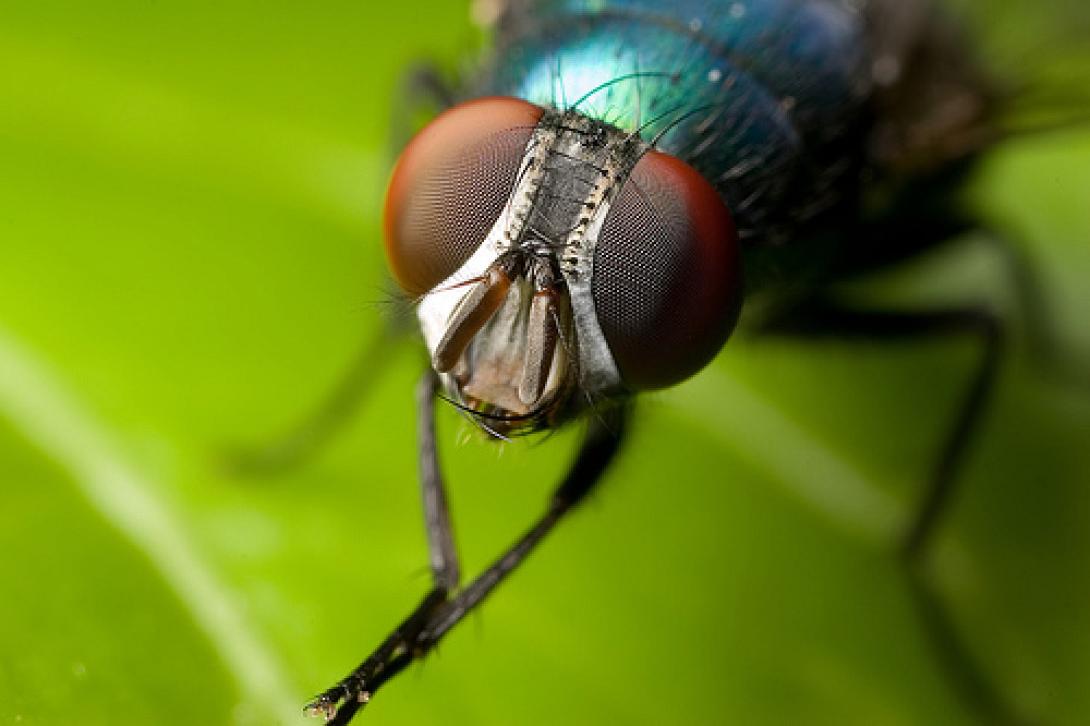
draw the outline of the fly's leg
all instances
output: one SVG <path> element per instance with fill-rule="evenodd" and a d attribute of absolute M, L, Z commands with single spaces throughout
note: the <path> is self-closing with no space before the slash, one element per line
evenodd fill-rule
<path fill-rule="evenodd" d="M 1038 267 L 1025 253 L 1022 247 L 1012 242 L 1010 238 L 997 232 L 991 232 L 984 239 L 992 245 L 1006 270 L 1015 295 L 1014 306 L 1018 314 L 1020 327 L 1025 337 L 1025 343 L 1030 361 L 1041 375 L 1072 385 L 1083 388 L 1090 384 L 1085 367 L 1081 362 L 1073 360 L 1056 328 L 1053 310 Z"/>
<path fill-rule="evenodd" d="M 316 408 L 278 437 L 268 443 L 228 454 L 228 465 L 235 472 L 251 476 L 270 476 L 290 470 L 298 466 L 314 454 L 340 430 L 364 403 L 369 391 L 373 389 L 391 361 L 390 348 L 401 340 L 409 328 L 404 321 L 392 321 L 384 324 L 364 342 L 343 376 L 326 395 Z"/>
<path fill-rule="evenodd" d="M 263 445 L 229 454 L 228 461 L 230 468 L 239 473 L 254 476 L 270 476 L 295 468 L 314 454 L 344 426 L 365 402 L 367 394 L 390 360 L 389 346 L 404 337 L 410 326 L 406 315 L 397 315 L 364 342 L 343 376 L 315 409 L 277 438 Z M 395 104 L 391 121 L 391 157 L 395 159 L 420 124 L 455 102 L 455 92 L 436 65 L 420 62 L 404 75 L 400 90 L 401 102 Z"/>
<path fill-rule="evenodd" d="M 443 636 L 474 608 L 511 572 L 519 565 L 564 516 L 580 503 L 599 481 L 620 448 L 623 441 L 628 415 L 628 409 L 623 406 L 602 412 L 589 421 L 588 428 L 574 462 L 562 482 L 554 491 L 544 514 L 505 552 L 487 569 L 439 610 L 422 635 L 420 643 L 425 650 L 432 648 Z"/>
<path fill-rule="evenodd" d="M 435 375 L 429 372 L 419 388 L 421 465 L 421 476 L 433 587 L 414 611 L 348 676 L 307 705 L 308 712 L 325 716 L 333 726 L 347 724 L 382 685 L 434 648 L 441 638 L 488 595 L 501 581 L 519 565 L 548 533 L 596 484 L 620 447 L 627 412 L 620 408 L 591 420 L 576 458 L 563 481 L 555 491 L 545 512 L 538 521 L 488 568 L 466 587 L 458 591 L 459 570 L 438 459 L 435 435 L 434 406 L 438 385 Z"/>
<path fill-rule="evenodd" d="M 421 483 L 421 491 L 429 553 L 429 563 L 436 588 L 440 588 L 445 592 L 452 592 L 458 587 L 460 580 L 460 568 L 454 541 L 446 492 L 438 457 L 435 417 L 435 403 L 439 388 L 439 378 L 429 369 L 419 384 L 417 391 L 418 418 L 419 472 Z"/>
<path fill-rule="evenodd" d="M 933 464 L 920 505 L 901 541 L 901 550 L 906 560 L 914 560 L 924 555 L 942 515 L 948 507 L 957 483 L 957 474 L 979 423 L 993 388 L 1003 348 L 1002 323 L 986 309 L 970 308 L 920 312 L 853 310 L 820 298 L 811 300 L 800 309 L 792 312 L 790 318 L 772 322 L 767 331 L 810 337 L 831 337 L 847 339 L 896 341 L 915 338 L 960 335 L 972 336 L 980 341 L 981 357 L 958 409 L 958 413 Z"/>
<path fill-rule="evenodd" d="M 898 554 L 924 629 L 935 648 L 938 660 L 960 698 L 984 724 L 1019 724 L 1023 722 L 991 683 L 960 637 L 947 609 L 926 572 L 926 560 L 937 529 L 956 494 L 959 472 L 992 393 L 1004 347 L 1002 322 L 987 309 L 969 308 L 926 312 L 866 311 L 849 309 L 824 299 L 814 299 L 785 317 L 766 322 L 766 332 L 829 338 L 894 341 L 914 338 L 956 335 L 971 336 L 980 342 L 981 354 L 958 407 L 958 412 L 932 465 L 920 503 L 898 543 Z"/>
<path fill-rule="evenodd" d="M 422 502 L 433 586 L 415 610 L 354 671 L 307 706 L 310 712 L 323 715 L 335 723 L 346 723 L 358 709 L 367 702 L 379 685 L 405 667 L 401 660 L 407 656 L 410 661 L 416 643 L 429 621 L 459 584 L 459 565 L 444 483 L 439 466 L 435 422 L 435 402 L 439 384 L 437 376 L 429 369 L 417 387 L 419 461 Z"/>

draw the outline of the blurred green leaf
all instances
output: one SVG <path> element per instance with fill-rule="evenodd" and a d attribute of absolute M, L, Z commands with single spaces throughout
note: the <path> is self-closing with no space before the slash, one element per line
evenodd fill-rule
<path fill-rule="evenodd" d="M 422 360 L 410 344 L 390 350 L 391 370 L 374 379 L 371 403 L 314 463 L 268 482 L 232 478 L 219 464 L 227 448 L 281 431 L 323 396 L 385 313 L 378 217 L 388 161 L 389 120 L 400 72 L 421 56 L 452 64 L 475 45 L 464 5 L 436 2 L 378 8 L 348 2 L 293 7 L 237 3 L 30 4 L 6 9 L 0 42 L 0 458 L 6 478 L 1 517 L 0 723 L 288 723 L 300 718 L 295 708 L 351 668 L 415 602 L 428 583 L 416 487 L 412 388 Z M 537 723 L 956 724 L 969 722 L 933 662 L 891 551 L 971 364 L 973 351 L 958 342 L 882 347 L 739 340 L 696 380 L 644 401 L 633 441 L 599 494 L 428 661 L 386 688 L 361 723 Z M 1051 723 L 1081 723 L 1090 708 L 1090 575 L 1083 564 L 1090 549 L 1090 398 L 1084 381 L 1045 377 L 1017 344 L 933 562 L 934 576 L 979 657 L 1003 690 Z M 1089 357 L 1090 135 L 1072 132 L 1019 140 L 995 156 L 969 193 L 984 217 L 1012 236 L 1041 270 L 1066 356 L 1076 363 Z M 479 441 L 448 411 L 441 430 L 465 571 L 482 568 L 535 515 L 572 449 L 574 433 L 502 446 Z M 888 287 L 1002 297 L 1006 280 L 981 244 L 890 278 Z"/>

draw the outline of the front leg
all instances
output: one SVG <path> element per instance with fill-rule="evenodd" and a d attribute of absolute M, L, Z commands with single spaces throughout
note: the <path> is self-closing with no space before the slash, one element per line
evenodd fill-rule
<path fill-rule="evenodd" d="M 323 715 L 334 723 L 346 723 L 359 708 L 366 704 L 379 685 L 404 667 L 396 665 L 405 657 L 411 660 L 416 643 L 438 608 L 446 602 L 449 594 L 457 588 L 459 580 L 459 565 L 445 488 L 438 460 L 435 419 L 435 403 L 439 387 L 438 377 L 429 368 L 417 388 L 419 463 L 422 499 L 433 587 L 418 606 L 383 642 L 376 650 L 345 678 L 307 705 L 307 710 L 314 715 Z"/>
<path fill-rule="evenodd" d="M 446 497 L 438 461 L 434 421 L 434 405 L 439 383 L 430 371 L 419 388 L 421 474 L 430 558 L 434 587 L 417 607 L 351 674 L 308 704 L 306 708 L 312 715 L 323 715 L 333 726 L 347 724 L 380 687 L 403 670 L 410 663 L 430 651 L 448 631 L 490 594 L 495 587 L 522 562 L 545 536 L 597 483 L 620 448 L 628 411 L 622 406 L 599 414 L 591 419 L 575 460 L 566 477 L 555 491 L 543 515 L 487 569 L 465 588 L 455 593 L 458 582 L 458 567 Z"/>
<path fill-rule="evenodd" d="M 369 702 L 374 692 L 384 683 L 399 672 L 416 656 L 422 654 L 414 652 L 415 644 L 438 609 L 447 600 L 447 591 L 437 586 L 432 589 L 406 619 L 358 666 L 347 676 L 306 705 L 305 709 L 309 715 L 321 715 L 331 724 L 338 725 L 347 723 L 357 711 Z"/>

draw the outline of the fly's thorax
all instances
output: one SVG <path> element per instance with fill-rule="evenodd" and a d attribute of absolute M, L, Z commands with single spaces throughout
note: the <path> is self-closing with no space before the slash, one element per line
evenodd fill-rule
<path fill-rule="evenodd" d="M 648 147 L 639 137 L 578 114 L 545 110 L 527 144 L 515 183 L 501 214 L 478 249 L 460 268 L 425 295 L 417 312 L 432 361 L 451 395 L 464 405 L 487 416 L 482 422 L 490 429 L 502 434 L 554 425 L 589 401 L 593 403 L 624 395 L 625 387 L 597 319 L 592 291 L 597 236 L 613 202 L 632 169 Z"/>

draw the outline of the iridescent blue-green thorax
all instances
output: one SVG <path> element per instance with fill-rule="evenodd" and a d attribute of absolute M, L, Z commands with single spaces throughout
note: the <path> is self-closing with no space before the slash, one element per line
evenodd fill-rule
<path fill-rule="evenodd" d="M 861 145 L 849 143 L 861 123 L 861 110 L 868 94 L 870 66 L 862 19 L 848 4 L 837 0 L 763 0 L 759 2 L 628 0 L 553 0 L 527 4 L 532 10 L 510 18 L 498 30 L 494 54 L 484 78 L 470 93 L 517 96 L 544 106 L 576 109 L 626 130 L 637 130 L 658 148 L 688 162 L 717 187 L 738 222 L 743 239 L 774 245 L 788 238 L 796 225 L 835 205 Z"/>

